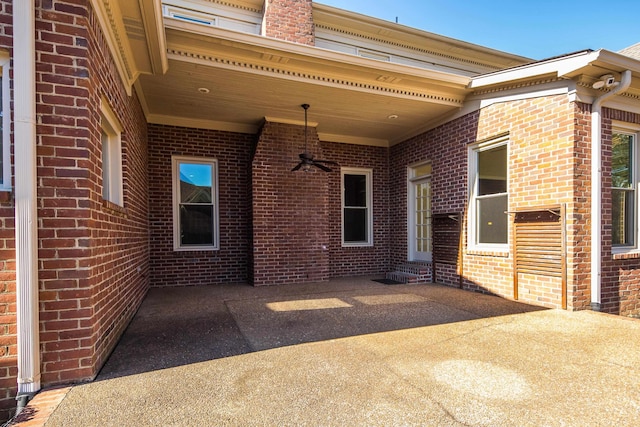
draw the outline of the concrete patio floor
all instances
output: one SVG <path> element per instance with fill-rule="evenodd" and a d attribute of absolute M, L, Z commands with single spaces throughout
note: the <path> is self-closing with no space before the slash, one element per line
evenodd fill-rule
<path fill-rule="evenodd" d="M 437 285 L 381 285 L 365 277 L 314 284 L 260 288 L 233 286 L 152 289 L 97 379 L 91 383 L 41 393 L 23 413 L 19 425 L 76 426 L 263 426 L 427 425 L 444 426 L 637 426 L 640 415 L 640 321 L 586 311 L 573 313 L 559 310 L 544 310 L 495 297 Z M 46 403 L 48 394 L 60 396 L 54 404 Z"/>

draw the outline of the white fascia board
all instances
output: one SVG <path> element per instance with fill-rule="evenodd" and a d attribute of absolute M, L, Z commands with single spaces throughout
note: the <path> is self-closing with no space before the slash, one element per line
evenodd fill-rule
<path fill-rule="evenodd" d="M 630 70 L 636 73 L 640 73 L 640 61 L 624 55 L 601 49 L 596 51 L 586 51 L 567 56 L 534 63 L 527 65 L 484 75 L 473 78 L 469 87 L 473 89 L 494 85 L 507 83 L 507 82 L 526 79 L 549 74 L 558 77 L 571 77 L 580 70 L 596 63 L 601 66 L 615 69 L 619 71 Z"/>
<path fill-rule="evenodd" d="M 312 62 L 327 61 L 339 63 L 348 66 L 374 69 L 378 71 L 435 80 L 441 83 L 456 86 L 463 88 L 469 84 L 471 77 L 434 70 L 428 70 L 413 66 L 390 63 L 325 49 L 251 34 L 238 32 L 231 30 L 212 27 L 206 27 L 165 17 L 165 28 L 210 38 L 216 38 L 232 44 L 236 43 L 249 46 L 251 50 L 258 51 L 267 49 L 282 52 L 282 56 L 288 57 L 297 56 L 304 57 Z"/>
<path fill-rule="evenodd" d="M 165 35 L 161 0 L 138 0 L 141 12 L 149 49 L 149 53 L 153 74 L 165 74 L 168 69 L 168 61 L 166 47 L 166 35 Z"/>
<path fill-rule="evenodd" d="M 507 82 L 526 79 L 544 75 L 564 76 L 570 72 L 585 66 L 596 59 L 599 51 L 594 52 L 586 51 L 571 56 L 558 58 L 546 61 L 534 63 L 518 67 L 472 78 L 469 88 L 476 89 L 488 86 L 507 83 Z"/>

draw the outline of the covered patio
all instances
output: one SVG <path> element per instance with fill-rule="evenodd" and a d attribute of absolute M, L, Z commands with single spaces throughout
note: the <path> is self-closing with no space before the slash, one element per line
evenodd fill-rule
<path fill-rule="evenodd" d="M 491 296 L 438 285 L 385 285 L 363 277 L 300 285 L 255 288 L 243 285 L 151 289 L 142 306 L 95 382 L 42 392 L 20 416 L 17 426 L 46 421 L 46 426 L 123 425 L 205 425 L 595 425 L 603 424 L 634 425 L 637 415 L 640 378 L 637 368 L 640 354 L 628 344 L 640 340 L 640 321 L 597 313 L 547 310 Z"/>

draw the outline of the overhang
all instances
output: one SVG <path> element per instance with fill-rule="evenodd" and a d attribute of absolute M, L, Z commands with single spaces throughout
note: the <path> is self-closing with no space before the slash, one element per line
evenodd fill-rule
<path fill-rule="evenodd" d="M 625 92 L 625 96 L 640 97 L 640 60 L 621 54 L 601 49 L 595 51 L 587 50 L 535 62 L 529 64 L 482 75 L 472 78 L 469 88 L 478 91 L 502 88 L 533 81 L 540 81 L 544 79 L 562 79 L 575 81 L 578 86 L 590 89 L 604 75 L 612 75 L 618 82 L 622 72 L 629 69 L 632 73 L 632 82 L 630 88 Z M 607 90 L 606 86 L 600 90 Z"/>
<path fill-rule="evenodd" d="M 310 103 L 309 118 L 318 123 L 318 133 L 325 140 L 386 146 L 395 141 L 406 138 L 429 122 L 456 111 L 462 107 L 470 79 L 466 76 L 390 63 L 254 35 L 203 26 L 165 17 L 169 71 L 164 75 L 141 75 L 138 87 L 144 99 L 145 111 L 150 122 L 157 123 L 255 133 L 266 117 L 283 121 L 301 120 L 300 104 Z"/>

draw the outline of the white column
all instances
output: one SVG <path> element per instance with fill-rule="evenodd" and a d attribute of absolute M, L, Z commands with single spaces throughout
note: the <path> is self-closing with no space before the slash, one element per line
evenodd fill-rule
<path fill-rule="evenodd" d="M 36 393 L 40 388 L 39 315 L 38 302 L 37 204 L 36 136 L 35 11 L 34 0 L 13 1 L 14 85 L 14 137 L 15 205 L 17 322 L 18 368 L 18 395 Z"/>

